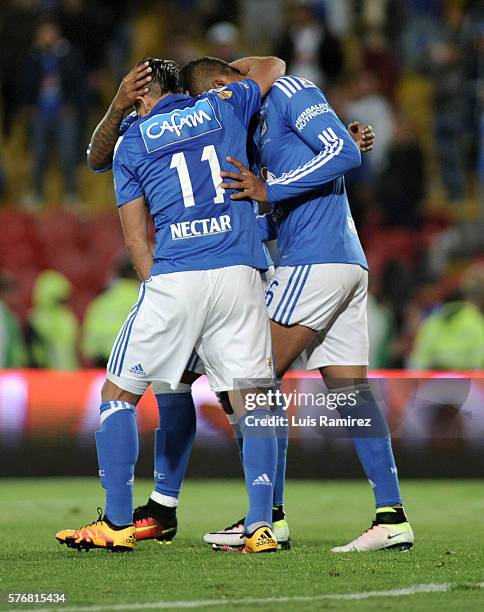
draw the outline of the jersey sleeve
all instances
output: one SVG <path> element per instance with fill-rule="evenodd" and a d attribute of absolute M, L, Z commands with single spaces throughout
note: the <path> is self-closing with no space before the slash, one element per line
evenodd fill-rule
<path fill-rule="evenodd" d="M 274 176 L 266 182 L 266 189 L 269 203 L 274 204 L 280 201 L 299 196 L 316 189 L 322 185 L 341 176 L 361 163 L 361 157 L 359 149 L 319 89 L 313 86 L 308 86 L 307 82 L 293 77 L 285 77 L 276 81 L 274 101 L 281 115 L 286 129 L 290 130 L 310 148 L 315 155 L 304 165 L 289 167 L 279 176 Z M 281 80 L 282 90 L 277 82 Z"/>
<path fill-rule="evenodd" d="M 255 113 L 259 112 L 261 105 L 261 93 L 260 88 L 257 82 L 251 79 L 244 80 L 232 83 L 227 86 L 210 92 L 213 95 L 218 96 L 220 100 L 232 106 L 240 117 L 244 126 L 248 128 L 251 120 Z"/>
<path fill-rule="evenodd" d="M 113 161 L 113 170 L 114 184 L 117 206 L 120 207 L 144 195 L 136 175 L 135 168 L 129 163 L 122 137 L 115 150 Z"/>

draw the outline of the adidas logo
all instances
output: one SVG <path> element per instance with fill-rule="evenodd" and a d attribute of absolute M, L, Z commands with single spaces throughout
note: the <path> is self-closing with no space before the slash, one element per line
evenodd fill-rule
<path fill-rule="evenodd" d="M 145 376 L 146 374 L 141 364 L 139 363 L 130 368 L 129 371 L 129 372 L 139 376 Z"/>
<path fill-rule="evenodd" d="M 256 547 L 258 547 L 272 544 L 276 544 L 276 542 L 272 536 L 272 535 L 267 529 L 260 534 L 258 539 L 256 542 Z"/>
<path fill-rule="evenodd" d="M 272 482 L 265 472 L 264 474 L 262 474 L 253 481 L 252 484 L 253 486 L 262 485 L 272 486 Z"/>

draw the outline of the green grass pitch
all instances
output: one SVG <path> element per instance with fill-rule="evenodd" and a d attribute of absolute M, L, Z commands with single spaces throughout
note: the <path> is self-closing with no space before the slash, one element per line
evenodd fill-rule
<path fill-rule="evenodd" d="M 118 610 L 168 609 L 189 608 L 208 610 L 320 610 L 484 610 L 484 540 L 482 483 L 471 481 L 422 481 L 402 482 L 406 506 L 416 534 L 416 546 L 408 554 L 387 551 L 365 554 L 336 555 L 329 552 L 331 546 L 346 542 L 367 527 L 372 516 L 371 492 L 365 482 L 289 482 L 287 488 L 287 508 L 294 544 L 293 551 L 268 555 L 242 555 L 235 553 L 213 553 L 200 539 L 205 531 L 224 526 L 244 513 L 245 499 L 243 484 L 236 481 L 186 481 L 179 510 L 179 532 L 172 545 L 160 545 L 151 541 L 140 543 L 133 554 L 114 554 L 103 551 L 76 552 L 59 545 L 53 537 L 57 529 L 78 526 L 94 519 L 104 495 L 95 479 L 34 479 L 0 481 L 0 591 L 4 600 L 6 592 L 67 592 L 68 608 L 96 606 L 95 611 L 117 605 Z M 321 598 L 317 596 L 393 590 L 422 584 L 451 584 L 444 592 L 348 599 Z M 135 487 L 136 503 L 144 502 L 150 490 L 150 481 L 138 480 Z M 0 609 L 41 609 L 46 606 L 31 605 L 0 605 Z"/>

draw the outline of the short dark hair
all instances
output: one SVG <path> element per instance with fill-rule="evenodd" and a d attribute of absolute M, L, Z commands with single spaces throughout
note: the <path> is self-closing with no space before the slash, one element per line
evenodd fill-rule
<path fill-rule="evenodd" d="M 181 69 L 182 82 L 184 87 L 191 95 L 195 96 L 211 88 L 212 82 L 215 76 L 222 74 L 226 75 L 235 74 L 242 74 L 226 62 L 217 58 L 206 56 L 189 62 Z"/>
<path fill-rule="evenodd" d="M 147 57 L 141 60 L 138 65 L 148 62 L 152 70 L 151 74 L 152 80 L 148 86 L 150 95 L 157 97 L 169 93 L 175 94 L 184 92 L 181 80 L 180 70 L 178 64 L 172 60 L 152 58 Z"/>

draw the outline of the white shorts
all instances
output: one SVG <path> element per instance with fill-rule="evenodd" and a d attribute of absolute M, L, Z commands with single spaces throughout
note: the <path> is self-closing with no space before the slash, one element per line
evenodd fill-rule
<path fill-rule="evenodd" d="M 205 374 L 205 368 L 204 364 L 202 360 L 195 350 L 194 350 L 191 355 L 189 360 L 186 366 L 186 370 L 193 373 L 201 375 Z M 266 290 L 270 281 L 275 273 L 275 268 L 271 265 L 266 272 L 261 273 L 261 278 L 264 291 Z M 153 390 L 155 394 L 162 391 L 167 388 L 163 386 L 160 386 L 155 383 L 153 386 Z"/>
<path fill-rule="evenodd" d="M 131 311 L 115 342 L 107 368 L 107 378 L 124 390 L 141 395 L 151 383 L 167 382 L 174 391 L 177 387 L 194 348 L 203 362 L 213 391 L 224 391 L 236 388 L 251 388 L 256 381 L 258 386 L 270 386 L 273 380 L 269 321 L 264 302 L 263 286 L 258 270 L 245 266 L 232 266 L 215 270 L 180 272 L 154 276 L 141 285 L 138 302 Z"/>
<path fill-rule="evenodd" d="M 366 307 L 368 278 L 368 272 L 358 265 L 348 264 L 329 263 L 287 267 L 278 267 L 266 293 L 266 302 L 270 318 L 275 322 L 288 326 L 299 324 L 310 328 L 318 332 L 318 336 L 308 345 L 302 356 L 306 369 L 311 370 L 331 365 L 367 365 L 369 348 Z"/>

